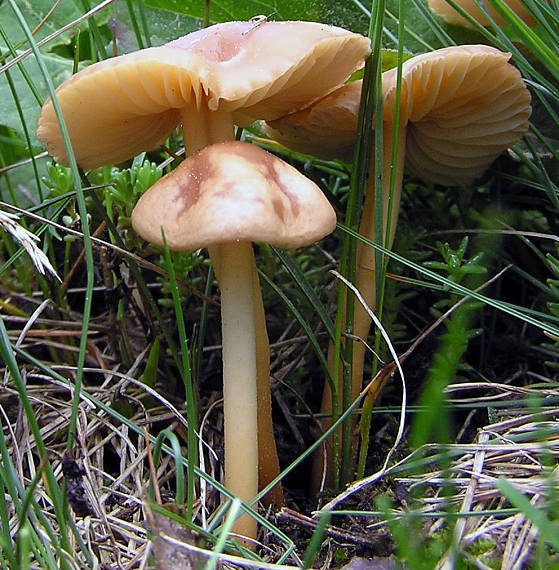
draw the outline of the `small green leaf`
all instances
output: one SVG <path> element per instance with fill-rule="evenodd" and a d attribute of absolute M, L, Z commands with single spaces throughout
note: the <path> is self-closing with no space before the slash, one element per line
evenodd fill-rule
<path fill-rule="evenodd" d="M 142 382 L 146 385 L 153 388 L 155 384 L 159 361 L 160 347 L 160 341 L 157 337 L 151 347 L 145 369 L 142 378 Z"/>

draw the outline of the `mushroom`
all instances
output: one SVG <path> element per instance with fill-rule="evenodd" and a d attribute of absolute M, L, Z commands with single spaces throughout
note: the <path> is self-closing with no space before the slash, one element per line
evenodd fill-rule
<path fill-rule="evenodd" d="M 199 30 L 159 47 L 149 48 L 99 62 L 84 69 L 58 87 L 56 94 L 65 119 L 77 163 L 86 170 L 127 159 L 146 149 L 156 148 L 178 125 L 182 125 L 185 148 L 189 154 L 211 143 L 234 139 L 234 125 L 246 126 L 257 119 L 274 119 L 306 106 L 335 88 L 363 63 L 370 51 L 368 38 L 340 28 L 312 22 L 228 22 Z M 58 162 L 67 164 L 67 155 L 52 103 L 49 99 L 43 106 L 38 120 L 37 137 Z"/>
<path fill-rule="evenodd" d="M 490 26 L 491 22 L 480 6 L 481 3 L 495 23 L 500 26 L 505 26 L 509 24 L 508 20 L 502 17 L 498 11 L 492 6 L 491 2 L 479 2 L 479 0 L 454 0 L 455 4 L 466 12 L 473 19 L 483 26 Z M 472 27 L 472 24 L 456 10 L 445 0 L 428 0 L 428 4 L 431 11 L 436 15 L 441 17 L 449 23 L 454 25 Z M 504 4 L 508 6 L 518 17 L 528 25 L 532 27 L 536 23 L 530 11 L 524 4 L 523 0 L 504 0 Z"/>
<path fill-rule="evenodd" d="M 510 55 L 487 45 L 449 47 L 413 57 L 403 63 L 400 105 L 400 123 L 395 125 L 397 68 L 385 72 L 382 77 L 383 101 L 383 217 L 385 224 L 390 206 L 392 223 L 385 244 L 390 248 L 394 237 L 401 193 L 404 166 L 422 180 L 450 186 L 470 184 L 484 172 L 500 153 L 520 140 L 527 130 L 530 113 L 530 95 L 517 69 L 509 63 Z M 340 112 L 334 91 L 312 107 L 270 123 L 269 136 L 279 132 L 281 141 L 288 146 L 294 142 L 302 150 L 304 136 L 293 142 L 289 137 L 292 125 L 300 125 L 306 116 L 315 123 L 320 122 L 317 111 L 326 112 L 332 128 L 330 139 L 337 140 L 338 122 L 331 117 L 345 114 L 349 107 L 346 103 Z M 371 309 L 376 308 L 375 263 L 375 249 L 359 242 L 357 248 L 356 286 Z M 370 176 L 359 231 L 368 240 L 375 241 L 374 208 L 374 176 Z M 353 360 L 352 397 L 356 398 L 361 390 L 365 347 L 364 343 L 354 343 Z M 356 337 L 366 339 L 370 328 L 370 317 L 360 304 L 355 307 L 354 332 Z M 326 382 L 322 412 L 331 413 L 331 390 Z M 391 162 L 393 142 L 397 133 L 398 146 L 395 164 Z M 394 177 L 393 196 L 390 204 L 390 178 L 392 172 Z M 315 150 L 325 136 L 323 132 L 313 143 Z M 360 97 L 356 85 L 352 92 L 356 103 Z M 311 137 L 312 127 L 306 124 L 306 138 Z M 349 118 L 349 124 L 357 125 L 357 115 Z M 326 151 L 330 156 L 333 150 L 329 146 Z"/>
<path fill-rule="evenodd" d="M 85 170 L 127 159 L 144 150 L 157 147 L 177 126 L 181 125 L 186 152 L 191 154 L 209 144 L 235 139 L 234 125 L 246 126 L 257 119 L 273 119 L 306 106 L 335 88 L 363 63 L 370 51 L 370 42 L 367 38 L 340 28 L 312 22 L 230 22 L 216 25 L 194 32 L 160 47 L 148 48 L 91 65 L 59 86 L 56 93 L 64 116 L 77 162 Z M 269 349 L 259 284 L 256 274 L 253 279 L 258 331 L 259 410 L 271 408 L 269 372 Z M 47 100 L 42 109 L 38 120 L 37 137 L 58 162 L 67 163 L 66 151 L 51 101 Z M 271 415 L 262 411 L 260 429 L 264 470 L 261 474 L 261 487 L 267 485 L 279 472 Z M 269 494 L 272 502 L 283 504 L 282 487 L 276 486 Z M 210 247 L 210 256 L 217 271 L 220 264 L 217 249 Z"/>
<path fill-rule="evenodd" d="M 257 493 L 258 474 L 258 446 L 256 364 L 256 335 L 254 317 L 253 281 L 255 274 L 251 243 L 258 240 L 284 249 L 309 245 L 333 231 L 336 221 L 334 211 L 317 186 L 285 162 L 257 147 L 243 142 L 225 142 L 206 147 L 188 158 L 172 172 L 160 180 L 141 197 L 132 213 L 132 224 L 137 233 L 151 243 L 162 245 L 162 232 L 170 249 L 178 251 L 189 251 L 211 246 L 218 249 L 220 264 L 217 272 L 221 295 L 222 319 L 225 466 L 225 486 L 236 496 L 249 503 Z M 256 538 L 256 524 L 253 518 L 245 514 L 237 522 L 234 532 L 249 538 Z"/>

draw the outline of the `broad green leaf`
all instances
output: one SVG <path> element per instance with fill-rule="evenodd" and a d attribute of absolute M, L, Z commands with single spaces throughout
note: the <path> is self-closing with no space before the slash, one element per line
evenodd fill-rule
<path fill-rule="evenodd" d="M 382 67 L 383 72 L 387 71 L 397 66 L 398 62 L 398 55 L 397 51 L 391 50 L 383 50 L 381 55 Z M 405 61 L 413 56 L 408 54 L 404 54 L 403 61 Z"/>
<path fill-rule="evenodd" d="M 473 29 L 450 25 L 441 18 L 432 14 L 427 7 L 427 2 L 423 0 L 410 0 L 406 5 L 405 23 L 406 33 L 403 39 L 405 51 L 414 54 L 427 52 L 453 44 L 470 44 L 485 43 L 482 35 Z M 397 30 L 398 22 L 398 5 L 400 0 L 386 0 L 387 11 L 390 15 L 385 18 L 385 25 L 392 33 L 392 40 L 385 38 L 385 47 L 397 49 L 397 45 L 393 42 L 398 36 Z"/>
<path fill-rule="evenodd" d="M 200 28 L 200 22 L 185 15 L 179 15 L 169 11 L 144 7 L 152 47 L 158 46 L 194 31 Z M 138 44 L 132 27 L 131 18 L 125 2 L 118 2 L 114 7 L 114 11 L 111 26 L 119 44 L 119 53 L 126 53 L 138 49 Z M 139 20 L 139 14 L 136 9 L 135 15 Z"/>
<path fill-rule="evenodd" d="M 34 36 L 37 42 L 80 17 L 84 12 L 75 0 L 62 0 Z M 42 22 L 54 5 L 53 0 L 18 0 L 18 5 L 24 16 L 29 27 L 33 30 Z M 10 5 L 5 2 L 0 5 L 0 24 L 12 45 L 16 45 L 24 39 L 24 35 Z M 52 49 L 56 45 L 67 44 L 75 33 L 75 29 L 68 31 L 49 42 L 48 49 Z M 97 24 L 106 23 L 110 15 L 110 7 L 95 16 Z M 88 22 L 83 22 L 79 29 L 84 29 Z M 4 42 L 0 40 L 0 46 L 5 47 Z"/>
<path fill-rule="evenodd" d="M 258 15 L 264 15 L 273 20 L 297 20 L 316 21 L 344 27 L 358 32 L 365 33 L 368 27 L 368 18 L 353 0 L 284 0 L 279 2 L 275 0 L 246 0 L 242 2 L 235 0 L 211 0 L 210 18 L 213 23 L 234 20 L 247 20 Z M 146 0 L 147 6 L 185 15 L 196 18 L 204 18 L 205 0 Z"/>
<path fill-rule="evenodd" d="M 28 85 L 26 80 L 18 68 L 14 66 L 10 70 L 11 77 L 23 112 L 29 132 L 34 136 L 38 114 L 40 110 L 40 106 Z M 21 121 L 15 106 L 13 96 L 5 76 L 0 75 L 0 124 L 11 128 L 21 137 L 23 132 Z M 43 57 L 55 85 L 59 84 L 71 75 L 74 62 L 51 54 L 45 54 Z M 45 100 L 47 96 L 47 90 L 42 81 L 38 66 L 34 58 L 31 56 L 24 59 L 23 64 L 29 75 L 34 81 L 40 96 Z"/>
<path fill-rule="evenodd" d="M 4 174 L 0 178 L 0 197 L 5 201 L 12 203 L 10 194 L 7 188 L 8 180 L 17 198 L 17 206 L 25 208 L 39 204 L 39 193 L 32 165 L 28 163 L 17 167 Z M 47 158 L 43 158 L 36 161 L 39 177 L 46 175 L 46 168 Z M 47 192 L 43 185 L 43 193 Z"/>

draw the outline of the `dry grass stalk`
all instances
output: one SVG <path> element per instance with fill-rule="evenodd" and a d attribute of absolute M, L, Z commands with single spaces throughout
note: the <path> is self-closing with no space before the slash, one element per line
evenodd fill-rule
<path fill-rule="evenodd" d="M 444 511 L 452 505 L 461 513 L 479 512 L 479 516 L 469 516 L 458 520 L 454 530 L 452 546 L 438 565 L 441 570 L 453 568 L 457 555 L 462 554 L 477 541 L 481 540 L 494 542 L 494 546 L 488 558 L 500 559 L 500 570 L 517 570 L 524 567 L 538 537 L 538 530 L 520 511 L 512 515 L 502 514 L 485 514 L 485 511 L 495 511 L 509 506 L 496 485 L 499 479 L 503 478 L 529 499 L 533 505 L 544 506 L 552 488 L 559 483 L 559 474 L 557 469 L 550 470 L 545 464 L 544 457 L 553 458 L 555 465 L 559 454 L 559 429 L 554 419 L 559 412 L 558 408 L 549 408 L 532 415 L 525 410 L 523 415 L 509 417 L 480 429 L 474 443 L 463 446 L 464 454 L 453 459 L 447 470 L 433 471 L 423 476 L 400 478 L 399 482 L 411 488 L 427 485 L 433 489 L 434 497 L 425 501 L 424 512 L 435 513 L 440 509 L 442 517 L 431 522 L 429 532 L 436 531 L 448 523 Z M 442 494 L 443 486 L 447 492 L 450 485 L 454 490 L 454 495 Z M 459 449 L 460 445 L 452 445 L 451 450 Z M 484 567 L 483 561 L 478 559 L 479 567 Z"/>
<path fill-rule="evenodd" d="M 50 274 L 58 280 L 61 281 L 58 275 L 45 254 L 37 245 L 39 238 L 17 222 L 18 218 L 15 214 L 0 211 L 0 227 L 14 238 L 24 249 L 41 275 Z"/>
<path fill-rule="evenodd" d="M 555 419 L 559 414 L 559 408 L 542 405 L 533 413 L 524 405 L 515 404 L 514 398 L 531 397 L 544 402 L 546 398 L 558 395 L 553 385 L 526 388 L 482 382 L 450 385 L 447 389 L 448 394 L 459 394 L 467 389 L 469 397 L 451 400 L 454 406 L 473 404 L 482 409 L 508 402 L 498 414 L 500 419 L 478 430 L 474 442 L 445 445 L 427 444 L 387 469 L 355 483 L 325 506 L 325 510 L 340 509 L 339 505 L 355 492 L 363 490 L 368 497 L 369 491 L 390 478 L 398 488 L 405 488 L 411 497 L 419 495 L 420 499 L 416 501 L 412 498 L 393 510 L 390 516 L 402 520 L 411 514 L 423 516 L 425 537 L 434 535 L 449 526 L 459 512 L 465 516 L 457 518 L 449 548 L 437 565 L 437 570 L 451 570 L 460 556 L 478 568 L 498 567 L 502 570 L 519 570 L 527 564 L 539 535 L 538 528 L 520 512 L 515 511 L 497 486 L 499 480 L 504 479 L 529 499 L 532 505 L 545 508 L 554 488 L 559 484 L 559 470 L 548 465 L 557 465 L 559 454 L 559 427 Z M 388 526 L 386 520 L 377 520 L 367 525 L 369 531 L 376 532 Z M 421 455 L 427 459 L 427 468 L 424 464 L 419 475 L 413 464 Z M 481 554 L 473 554 L 472 546 L 479 541 L 489 545 Z M 472 398 L 471 394 L 477 390 L 484 396 Z M 407 471 L 414 473 L 408 476 L 402 474 Z M 468 432 L 466 425 L 460 434 Z"/>
<path fill-rule="evenodd" d="M 126 568 L 146 567 L 149 552 L 147 531 L 142 507 L 147 495 L 149 480 L 144 440 L 122 423 L 118 423 L 107 413 L 91 404 L 83 393 L 76 436 L 77 445 L 70 457 L 80 475 L 76 484 L 87 504 L 88 513 L 76 513 L 76 508 L 72 509 L 74 520 L 83 540 L 100 566 Z M 135 411 L 131 419 L 137 425 L 155 431 L 152 427 L 163 423 L 176 431 L 181 441 L 181 424 L 184 430 L 184 412 L 156 392 L 131 376 L 136 370 L 129 370 L 130 375 L 99 368 L 85 368 L 85 375 L 104 375 L 105 379 L 102 385 L 87 391 L 107 406 L 113 407 L 130 403 Z M 72 388 L 43 374 L 23 369 L 23 374 L 27 384 L 27 393 L 41 428 L 41 435 L 49 451 L 56 478 L 62 483 L 65 440 L 61 435 L 67 427 L 71 412 Z M 19 478 L 23 486 L 27 487 L 36 473 L 36 444 L 31 435 L 16 392 L 8 382 L 0 394 L 0 411 L 8 428 L 6 435 Z M 174 463 L 164 455 L 157 469 L 158 480 L 169 500 L 173 501 Z M 197 511 L 214 512 L 219 503 L 219 498 L 213 489 L 206 489 L 204 504 L 198 501 Z M 38 486 L 36 496 L 49 520 L 54 524 L 53 508 L 41 482 Z M 215 454 L 207 449 L 207 443 L 201 443 L 201 449 L 205 452 L 205 468 L 212 474 L 217 472 Z M 75 561 L 76 567 L 83 568 L 88 567 L 76 544 Z M 70 366 L 59 366 L 54 368 L 65 376 L 72 378 L 75 369 Z M 13 527 L 17 528 L 16 510 L 9 506 Z M 148 408 L 141 403 L 147 397 L 154 399 Z"/>

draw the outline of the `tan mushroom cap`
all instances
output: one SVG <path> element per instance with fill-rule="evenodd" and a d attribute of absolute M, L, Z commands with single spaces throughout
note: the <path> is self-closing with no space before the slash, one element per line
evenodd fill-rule
<path fill-rule="evenodd" d="M 132 213 L 132 225 L 138 234 L 151 243 L 162 245 L 161 227 L 170 250 L 189 251 L 221 243 L 254 241 L 267 243 L 282 248 L 290 248 L 309 245 L 331 233 L 335 229 L 336 219 L 334 211 L 318 187 L 294 168 L 275 156 L 253 145 L 242 142 L 225 142 L 208 146 L 189 157 L 172 172 L 161 179 L 141 197 Z"/>
<path fill-rule="evenodd" d="M 307 108 L 292 114 L 263 124 L 263 130 L 271 138 L 289 148 L 304 153 L 308 153 L 322 159 L 328 160 L 338 158 L 349 162 L 353 159 L 358 122 L 358 115 L 362 81 L 356 81 L 344 85 L 337 89 Z"/>
<path fill-rule="evenodd" d="M 451 24 L 470 27 L 470 22 L 459 14 L 446 0 L 428 0 L 428 4 L 431 11 Z M 455 3 L 479 23 L 484 26 L 489 26 L 491 23 L 487 17 L 477 4 L 475 0 L 454 0 Z M 528 25 L 534 25 L 535 21 L 529 11 L 521 0 L 505 0 L 505 4 L 521 19 Z M 487 11 L 496 23 L 501 26 L 509 23 L 492 7 L 490 2 L 486 2 L 485 5 Z"/>
<path fill-rule="evenodd" d="M 518 70 L 509 63 L 510 55 L 488 46 L 473 45 L 449 47 L 414 57 L 404 62 L 402 72 L 401 120 L 407 123 L 406 148 L 406 166 L 422 179 L 448 185 L 469 184 L 482 174 L 501 152 L 520 141 L 528 128 L 528 120 L 531 113 L 531 98 Z M 396 102 L 396 69 L 383 73 L 384 111 L 385 121 L 393 121 Z"/>
<path fill-rule="evenodd" d="M 407 124 L 405 156 L 407 168 L 423 180 L 449 185 L 469 184 L 483 173 L 501 152 L 518 142 L 527 131 L 531 98 L 518 70 L 509 63 L 510 55 L 488 46 L 474 45 L 451 47 L 416 56 L 404 62 L 402 72 L 401 121 Z M 267 123 L 264 130 L 270 137 L 290 148 L 315 155 L 320 158 L 351 157 L 352 147 L 348 144 L 356 135 L 361 81 L 342 86 L 307 109 Z M 394 120 L 396 97 L 396 69 L 383 73 L 384 117 L 391 124 Z"/>
<path fill-rule="evenodd" d="M 97 63 L 76 74 L 57 89 L 57 95 L 68 129 L 78 164 L 86 170 L 121 161 L 160 144 L 180 122 L 180 112 L 187 107 L 193 111 L 203 109 L 230 113 L 237 124 L 244 126 L 259 118 L 273 119 L 299 109 L 327 93 L 345 80 L 354 70 L 362 65 L 370 50 L 368 38 L 340 28 L 311 22 L 264 22 L 259 25 L 249 22 L 229 22 L 200 30 L 160 47 L 149 48 Z M 52 103 L 49 99 L 42 108 L 38 123 L 37 136 L 56 160 L 66 164 L 67 156 Z"/>

